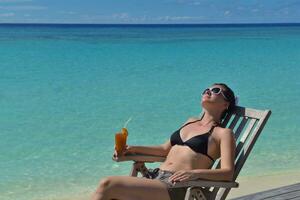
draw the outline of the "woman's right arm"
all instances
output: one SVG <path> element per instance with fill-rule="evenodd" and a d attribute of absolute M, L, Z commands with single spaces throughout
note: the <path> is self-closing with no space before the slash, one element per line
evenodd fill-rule
<path fill-rule="evenodd" d="M 127 146 L 123 153 L 123 155 L 133 153 L 142 154 L 158 156 L 167 156 L 171 148 L 171 144 L 169 139 L 168 141 L 163 144 L 155 146 Z"/>
<path fill-rule="evenodd" d="M 171 148 L 171 144 L 170 139 L 163 144 L 155 146 L 127 146 L 124 152 L 123 151 L 123 155 L 127 153 L 133 153 L 150 155 L 161 156 L 167 156 Z M 192 121 L 199 120 L 198 118 L 190 118 L 183 124 L 185 124 Z"/>

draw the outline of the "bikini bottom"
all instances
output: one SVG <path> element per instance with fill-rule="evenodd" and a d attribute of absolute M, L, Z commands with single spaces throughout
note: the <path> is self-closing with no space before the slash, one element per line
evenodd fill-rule
<path fill-rule="evenodd" d="M 173 175 L 175 173 L 169 171 L 161 170 L 158 168 L 155 169 L 149 172 L 150 178 L 159 180 L 164 183 L 166 184 L 170 198 L 172 200 L 183 200 L 185 196 L 186 192 L 186 191 L 188 187 L 186 187 L 174 188 L 174 187 L 173 183 L 169 181 L 169 177 Z"/>

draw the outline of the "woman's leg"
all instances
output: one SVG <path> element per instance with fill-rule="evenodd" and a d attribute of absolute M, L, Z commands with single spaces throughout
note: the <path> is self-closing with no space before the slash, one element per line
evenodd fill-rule
<path fill-rule="evenodd" d="M 112 199 L 125 200 L 157 200 L 155 199 L 163 200 L 170 200 L 166 185 L 158 180 L 149 179 L 136 177 L 124 176 L 114 176 L 103 179 L 100 184 L 95 193 L 92 199 L 95 200 L 108 200 Z"/>

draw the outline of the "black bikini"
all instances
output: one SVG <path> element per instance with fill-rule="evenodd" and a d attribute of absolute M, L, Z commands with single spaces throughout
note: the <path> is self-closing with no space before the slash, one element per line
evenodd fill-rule
<path fill-rule="evenodd" d="M 171 135 L 170 141 L 172 146 L 177 145 L 185 145 L 189 147 L 194 151 L 201 154 L 205 155 L 213 161 L 215 160 L 207 153 L 208 147 L 208 139 L 213 130 L 216 126 L 212 126 L 210 130 L 206 133 L 199 135 L 197 135 L 191 138 L 184 142 L 183 142 L 181 137 L 180 134 L 181 129 L 190 124 L 201 120 L 202 119 L 198 120 L 187 123 L 181 127 Z"/>

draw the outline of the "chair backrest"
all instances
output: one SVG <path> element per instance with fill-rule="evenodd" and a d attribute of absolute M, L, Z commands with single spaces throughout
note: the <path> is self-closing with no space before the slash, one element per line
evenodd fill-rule
<path fill-rule="evenodd" d="M 248 108 L 241 107 L 237 106 L 232 112 L 226 116 L 222 123 L 222 126 L 232 129 L 235 135 L 236 143 L 235 173 L 234 174 L 233 181 L 235 181 L 242 168 L 254 145 L 256 141 L 264 127 L 268 119 L 271 114 L 271 110 L 260 110 Z M 213 198 L 222 200 L 226 198 L 230 190 L 231 189 L 217 188 L 211 188 L 211 194 Z M 220 158 L 214 164 L 212 168 L 220 168 Z"/>

